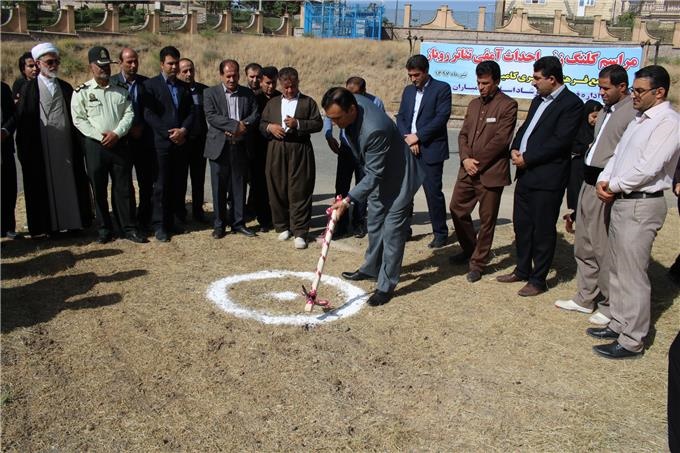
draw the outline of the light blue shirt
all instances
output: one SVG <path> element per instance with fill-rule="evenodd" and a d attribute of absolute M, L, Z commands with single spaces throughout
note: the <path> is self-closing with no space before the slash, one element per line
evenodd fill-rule
<path fill-rule="evenodd" d="M 522 138 L 519 151 L 523 155 L 526 151 L 527 144 L 529 138 L 540 118 L 543 113 L 547 108 L 554 100 L 561 93 L 565 87 L 565 85 L 562 85 L 554 91 L 549 95 L 542 98 L 542 102 L 537 109 Z"/>

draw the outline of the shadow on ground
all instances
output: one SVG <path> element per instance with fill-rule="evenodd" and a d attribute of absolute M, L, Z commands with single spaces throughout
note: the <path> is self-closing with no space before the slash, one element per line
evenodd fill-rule
<path fill-rule="evenodd" d="M 117 293 L 77 298 L 93 289 L 95 285 L 101 282 L 120 282 L 146 275 L 148 271 L 140 269 L 120 272 L 105 276 L 99 276 L 95 273 L 91 272 L 80 274 L 45 278 L 26 285 L 2 290 L 2 307 L 1 332 L 6 333 L 18 328 L 30 326 L 48 321 L 64 310 L 75 310 L 93 308 L 112 305 L 121 301 L 123 297 Z"/>

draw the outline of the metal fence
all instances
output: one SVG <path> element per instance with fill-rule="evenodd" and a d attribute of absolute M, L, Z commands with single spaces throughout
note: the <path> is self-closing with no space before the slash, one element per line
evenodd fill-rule
<path fill-rule="evenodd" d="M 304 3 L 304 33 L 309 36 L 329 38 L 346 38 L 381 39 L 384 8 L 382 5 L 372 4 L 368 6 L 336 0 L 335 1 L 309 2 Z"/>

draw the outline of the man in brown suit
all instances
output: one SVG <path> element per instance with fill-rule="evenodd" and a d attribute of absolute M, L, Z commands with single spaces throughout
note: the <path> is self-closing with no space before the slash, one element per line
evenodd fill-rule
<path fill-rule="evenodd" d="M 462 252 L 449 258 L 452 264 L 463 264 L 469 260 L 469 271 L 466 279 L 471 283 L 480 280 L 491 249 L 503 188 L 511 183 L 509 165 L 509 146 L 512 139 L 517 117 L 518 103 L 498 89 L 501 73 L 499 65 L 493 61 L 484 61 L 476 67 L 477 82 L 480 97 L 470 101 L 458 140 L 461 165 L 450 203 L 450 209 L 455 229 Z M 480 228 L 477 235 L 474 230 L 471 213 L 479 201 Z"/>
<path fill-rule="evenodd" d="M 286 67 L 279 72 L 279 79 L 282 95 L 271 99 L 265 107 L 261 117 L 260 130 L 269 141 L 266 160 L 266 172 L 268 191 L 274 226 L 279 235 L 278 240 L 287 240 L 294 236 L 294 245 L 297 250 L 307 248 L 306 237 L 311 219 L 312 197 L 315 181 L 315 160 L 310 134 L 321 131 L 323 123 L 317 104 L 312 98 L 300 93 L 298 73 L 293 67 Z"/>

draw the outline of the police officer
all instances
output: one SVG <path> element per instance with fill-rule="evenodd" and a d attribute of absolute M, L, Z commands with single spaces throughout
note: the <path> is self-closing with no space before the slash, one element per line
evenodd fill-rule
<path fill-rule="evenodd" d="M 107 192 L 109 175 L 111 176 L 113 217 L 116 233 L 138 244 L 149 241 L 139 233 L 134 211 L 134 199 L 132 195 L 131 166 L 131 154 L 120 139 L 128 133 L 134 118 L 134 112 L 127 88 L 123 83 L 110 81 L 111 71 L 111 60 L 108 50 L 102 47 L 94 47 L 88 52 L 89 66 L 94 78 L 77 87 L 72 98 L 71 107 L 74 124 L 83 135 L 83 147 L 85 151 L 87 170 L 94 193 L 99 231 L 98 242 L 104 244 L 114 239 L 114 226 L 109 211 Z"/>

